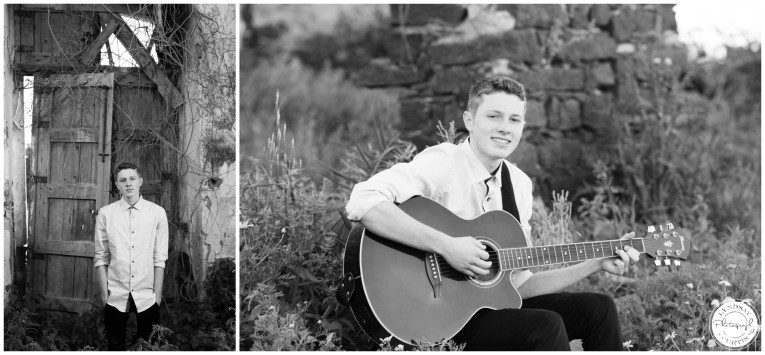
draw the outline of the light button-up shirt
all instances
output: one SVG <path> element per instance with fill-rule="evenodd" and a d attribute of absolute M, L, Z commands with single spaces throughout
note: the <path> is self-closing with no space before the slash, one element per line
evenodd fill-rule
<path fill-rule="evenodd" d="M 459 145 L 444 143 L 426 149 L 415 156 L 411 162 L 397 164 L 373 176 L 369 180 L 356 184 L 346 206 L 346 211 L 350 220 L 358 221 L 370 210 L 380 203 L 386 201 L 401 203 L 417 195 L 427 197 L 439 203 L 461 218 L 469 220 L 489 211 L 502 209 L 501 184 L 502 168 L 491 174 L 479 160 L 467 140 Z M 528 246 L 531 246 L 531 228 L 529 222 L 532 212 L 532 180 L 517 167 L 507 161 L 503 161 L 509 171 L 519 215 L 519 221 Z M 531 277 L 532 273 L 528 270 L 513 273 L 512 283 L 518 288 Z"/>
<path fill-rule="evenodd" d="M 107 274 L 108 304 L 123 312 L 129 311 L 128 299 L 131 294 L 139 312 L 149 309 L 156 301 L 156 295 L 154 291 L 154 267 L 164 268 L 168 253 L 168 225 L 166 213 L 162 207 L 140 197 L 133 206 L 121 199 L 100 209 L 96 221 L 94 267 L 108 265 Z"/>

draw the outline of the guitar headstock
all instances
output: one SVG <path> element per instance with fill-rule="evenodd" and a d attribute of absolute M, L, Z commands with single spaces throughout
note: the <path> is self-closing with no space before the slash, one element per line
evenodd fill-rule
<path fill-rule="evenodd" d="M 666 223 L 665 225 L 653 226 L 648 227 L 646 236 L 644 238 L 645 253 L 654 258 L 657 266 L 662 265 L 662 258 L 665 265 L 669 265 L 674 261 L 674 265 L 679 265 L 681 260 L 686 260 L 688 256 L 690 248 L 690 242 L 682 233 L 682 231 L 675 229 L 672 223 Z"/>

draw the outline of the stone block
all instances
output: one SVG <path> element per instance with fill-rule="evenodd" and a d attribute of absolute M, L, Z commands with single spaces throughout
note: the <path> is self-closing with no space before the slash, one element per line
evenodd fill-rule
<path fill-rule="evenodd" d="M 526 104 L 526 114 L 525 119 L 526 121 L 525 128 L 531 128 L 546 127 L 548 121 L 544 103 L 540 101 L 536 100 L 528 100 Z"/>
<path fill-rule="evenodd" d="M 642 34 L 651 31 L 655 29 L 656 14 L 644 7 L 634 8 L 634 9 L 628 6 L 624 6 L 613 16 L 613 35 L 616 40 L 620 42 L 629 40 L 630 39 L 637 34 Z"/>
<path fill-rule="evenodd" d="M 534 92 L 550 90 L 554 91 L 575 90 L 582 90 L 585 85 L 585 75 L 583 69 L 575 69 L 553 68 L 554 69 L 532 72 L 522 72 L 517 75 L 517 80 L 527 88 L 527 93 L 531 96 Z"/>
<path fill-rule="evenodd" d="M 459 65 L 491 60 L 499 58 L 505 58 L 511 61 L 525 62 L 529 64 L 539 63 L 543 57 L 543 52 L 538 39 L 534 30 L 514 30 L 495 35 L 483 35 L 475 39 L 465 40 L 445 38 L 433 43 L 428 50 L 428 55 L 433 63 L 445 65 Z"/>
<path fill-rule="evenodd" d="M 582 115 L 581 120 L 582 124 L 596 131 L 599 135 L 612 132 L 616 129 L 616 122 L 614 119 L 614 99 L 612 95 L 608 94 L 604 94 L 600 95 L 591 95 L 586 98 L 582 105 Z"/>
<path fill-rule="evenodd" d="M 425 79 L 425 72 L 413 65 L 404 65 L 400 66 L 396 65 L 386 58 L 382 58 L 373 60 L 355 74 L 354 82 L 359 86 L 370 87 L 378 87 L 393 86 L 408 85 L 420 82 Z"/>
<path fill-rule="evenodd" d="M 617 43 L 609 36 L 603 33 L 599 33 L 591 37 L 572 41 L 564 45 L 557 54 L 559 58 L 565 61 L 585 61 L 610 58 L 614 57 L 616 53 Z"/>
<path fill-rule="evenodd" d="M 610 63 L 597 63 L 592 66 L 591 71 L 592 79 L 596 86 L 613 86 L 616 82 L 615 75 Z"/>
<path fill-rule="evenodd" d="M 585 148 L 579 138 L 573 138 L 561 137 L 549 139 L 538 145 L 539 149 L 539 160 L 540 166 L 544 174 L 544 182 L 551 191 L 567 190 L 571 192 L 577 191 L 585 180 L 591 176 L 591 168 L 586 165 L 584 153 Z"/>
<path fill-rule="evenodd" d="M 398 31 L 389 31 L 386 37 L 386 40 L 384 46 L 386 53 L 395 63 L 402 64 L 416 64 L 423 51 L 425 40 L 425 36 L 421 33 L 409 33 L 403 34 Z"/>
<path fill-rule="evenodd" d="M 609 25 L 612 16 L 611 12 L 610 5 L 604 4 L 594 4 L 591 9 L 590 14 L 590 20 L 594 21 L 595 25 L 599 27 L 605 27 Z"/>
<path fill-rule="evenodd" d="M 390 4 L 391 22 L 392 26 L 420 26 L 432 23 L 439 23 L 451 25 L 459 25 L 467 16 L 467 10 L 466 6 L 455 4 Z"/>
<path fill-rule="evenodd" d="M 450 67 L 445 69 L 435 70 L 431 85 L 432 89 L 435 94 L 453 94 L 462 97 L 466 97 L 468 96 L 471 85 L 485 76 L 475 70 L 467 67 Z"/>
<path fill-rule="evenodd" d="M 561 99 L 553 97 L 551 101 L 549 113 L 550 112 L 548 125 L 550 129 L 559 130 L 566 130 L 578 127 L 581 125 L 581 109 L 579 101 L 572 99 Z"/>
<path fill-rule="evenodd" d="M 569 14 L 570 22 L 569 26 L 574 29 L 586 29 L 590 27 L 589 14 L 593 5 L 589 4 L 569 4 L 567 6 Z"/>
<path fill-rule="evenodd" d="M 531 27 L 538 28 L 549 28 L 556 24 L 565 25 L 568 21 L 568 17 L 563 4 L 504 4 L 496 6 L 498 10 L 507 10 L 516 20 L 516 28 L 527 28 Z"/>

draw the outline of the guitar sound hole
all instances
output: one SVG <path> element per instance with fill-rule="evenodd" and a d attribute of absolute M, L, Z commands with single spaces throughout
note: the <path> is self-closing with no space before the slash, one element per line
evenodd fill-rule
<path fill-rule="evenodd" d="M 489 281 L 493 279 L 500 271 L 499 269 L 500 265 L 498 255 L 498 251 L 496 250 L 490 245 L 486 243 L 482 243 L 486 246 L 486 250 L 489 254 L 489 261 L 492 263 L 489 269 L 489 273 L 485 275 L 478 275 L 474 278 L 481 281 Z"/>

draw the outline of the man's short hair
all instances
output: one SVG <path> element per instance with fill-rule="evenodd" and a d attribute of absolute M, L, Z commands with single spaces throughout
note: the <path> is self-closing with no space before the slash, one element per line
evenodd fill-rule
<path fill-rule="evenodd" d="M 119 164 L 118 164 L 116 168 L 114 170 L 114 177 L 115 181 L 116 181 L 118 173 L 123 170 L 132 169 L 136 171 L 139 177 L 142 177 L 141 171 L 137 165 L 131 162 L 123 162 Z"/>
<path fill-rule="evenodd" d="M 482 96 L 496 92 L 503 92 L 511 95 L 515 95 L 525 102 L 526 98 L 525 89 L 522 84 L 511 78 L 503 75 L 491 75 L 475 83 L 470 89 L 467 107 L 468 111 L 474 114 L 480 104 Z"/>

